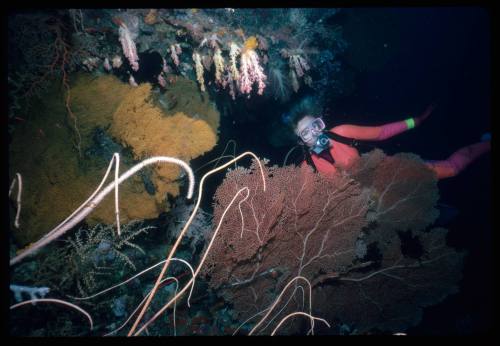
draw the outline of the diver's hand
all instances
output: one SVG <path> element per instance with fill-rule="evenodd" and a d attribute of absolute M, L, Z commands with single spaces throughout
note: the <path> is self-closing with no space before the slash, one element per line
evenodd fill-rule
<path fill-rule="evenodd" d="M 435 103 L 431 103 L 422 114 L 414 119 L 415 121 L 415 125 L 418 126 L 431 114 L 434 109 L 435 109 L 436 105 Z"/>

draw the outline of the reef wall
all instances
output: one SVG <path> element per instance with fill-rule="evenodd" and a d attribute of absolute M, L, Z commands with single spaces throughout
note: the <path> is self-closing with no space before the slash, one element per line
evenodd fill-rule
<path fill-rule="evenodd" d="M 202 98 L 194 82 L 178 77 L 167 91 L 153 93 L 150 84 L 146 83 L 133 87 L 110 75 L 95 77 L 77 74 L 70 90 L 70 107 L 77 121 L 76 125 L 81 136 L 80 153 L 76 149 L 76 138 L 73 121 L 67 114 L 67 109 L 61 99 L 65 99 L 67 94 L 63 95 L 59 84 L 55 82 L 27 111 L 27 116 L 17 126 L 10 147 L 10 177 L 19 172 L 23 177 L 23 190 L 20 228 L 14 232 L 15 241 L 21 247 L 37 240 L 63 220 L 87 198 L 99 184 L 114 152 L 121 153 L 120 173 L 141 160 L 154 155 L 174 156 L 188 161 L 214 148 L 218 139 L 219 114 L 206 93 Z M 132 220 L 158 217 L 158 213 L 169 210 L 166 195 L 177 196 L 183 180 L 178 166 L 163 164 L 144 171 L 120 185 L 120 213 L 122 223 Z M 114 194 L 110 194 L 86 220 L 90 224 L 100 223 L 111 224 L 115 222 Z"/>

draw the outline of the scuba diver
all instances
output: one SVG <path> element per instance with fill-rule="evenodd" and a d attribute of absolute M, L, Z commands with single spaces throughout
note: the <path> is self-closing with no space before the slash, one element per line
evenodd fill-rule
<path fill-rule="evenodd" d="M 306 97 L 293 107 L 290 112 L 283 116 L 283 120 L 291 125 L 299 138 L 305 155 L 305 162 L 311 166 L 323 176 L 327 176 L 336 172 L 338 168 L 347 170 L 356 162 L 360 155 L 355 146 L 357 141 L 379 141 L 387 139 L 418 126 L 429 116 L 434 109 L 434 105 L 430 105 L 420 116 L 378 126 L 360 126 L 347 124 L 335 126 L 329 130 L 325 130 L 325 125 L 320 115 L 321 111 L 316 101 L 311 97 Z M 484 153 L 489 152 L 491 147 L 489 134 L 484 134 L 480 142 L 459 149 L 445 160 L 425 160 L 426 165 L 435 172 L 438 179 L 442 179 L 455 176 L 465 169 L 468 165 Z M 300 166 L 306 167 L 304 161 Z"/>

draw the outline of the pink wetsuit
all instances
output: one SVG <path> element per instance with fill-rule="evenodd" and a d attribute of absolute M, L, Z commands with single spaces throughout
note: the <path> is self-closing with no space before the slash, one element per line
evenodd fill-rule
<path fill-rule="evenodd" d="M 487 141 L 474 144 L 460 149 L 451 155 L 447 160 L 437 161 L 426 161 L 427 166 L 435 171 L 438 178 L 439 179 L 455 176 L 460 172 L 479 156 L 490 150 L 490 141 Z M 406 121 L 399 121 L 384 125 L 371 127 L 351 125 L 341 125 L 333 128 L 329 131 L 345 137 L 360 140 L 378 141 L 387 139 L 408 130 L 408 126 Z M 357 149 L 343 143 L 330 139 L 332 145 L 330 149 L 330 153 L 335 161 L 335 165 L 312 153 L 311 157 L 317 169 L 322 175 L 327 176 L 336 172 L 337 168 L 348 169 L 359 157 L 359 153 Z"/>

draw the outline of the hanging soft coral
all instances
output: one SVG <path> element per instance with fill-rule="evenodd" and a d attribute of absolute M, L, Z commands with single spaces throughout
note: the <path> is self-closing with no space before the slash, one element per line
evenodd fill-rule
<path fill-rule="evenodd" d="M 234 80 L 238 80 L 239 78 L 239 72 L 236 63 L 237 56 L 240 54 L 241 50 L 236 43 L 232 42 L 231 41 L 230 48 L 230 69 L 232 76 Z"/>
<path fill-rule="evenodd" d="M 258 94 L 262 96 L 265 86 L 265 82 L 267 78 L 259 62 L 259 58 L 255 50 L 258 44 L 256 38 L 253 36 L 246 40 L 243 49 L 241 50 L 240 65 L 240 77 L 238 81 L 239 88 L 242 93 L 250 94 L 254 82 L 258 82 Z"/>
<path fill-rule="evenodd" d="M 195 63 L 195 67 L 198 83 L 199 81 L 201 91 L 205 92 L 204 78 L 203 76 L 204 70 L 203 66 L 201 62 L 201 58 L 199 53 L 195 52 L 196 53 L 193 53 L 192 57 Z"/>
<path fill-rule="evenodd" d="M 180 63 L 178 55 L 182 53 L 182 48 L 181 50 L 180 44 L 176 43 L 170 46 L 171 57 L 173 61 L 176 66 L 179 66 Z"/>
<path fill-rule="evenodd" d="M 296 54 L 298 55 L 290 55 L 289 60 L 289 66 L 296 71 L 296 74 L 300 77 L 304 76 L 304 71 L 308 71 L 310 69 L 309 65 L 305 59 L 300 55 Z"/>
<path fill-rule="evenodd" d="M 215 51 L 213 59 L 215 67 L 215 78 L 218 83 L 222 83 L 222 74 L 225 68 L 225 62 L 223 57 L 222 56 L 221 51 L 218 47 Z"/>
<path fill-rule="evenodd" d="M 244 42 L 243 51 L 243 53 L 247 51 L 248 50 L 253 50 L 258 47 L 258 42 L 255 36 L 251 36 Z"/>
<path fill-rule="evenodd" d="M 119 26 L 119 40 L 122 46 L 124 55 L 127 57 L 133 70 L 136 71 L 140 68 L 138 64 L 139 58 L 137 52 L 136 45 L 134 41 L 139 35 L 139 18 L 132 14 L 128 13 L 124 13 L 119 17 L 115 17 L 111 20 Z"/>
<path fill-rule="evenodd" d="M 135 43 L 133 39 L 130 31 L 126 25 L 122 23 L 119 29 L 119 41 L 121 42 L 124 54 L 128 59 L 133 70 L 136 71 L 140 68 L 138 64 L 139 58 L 137 54 L 137 51 Z"/>

